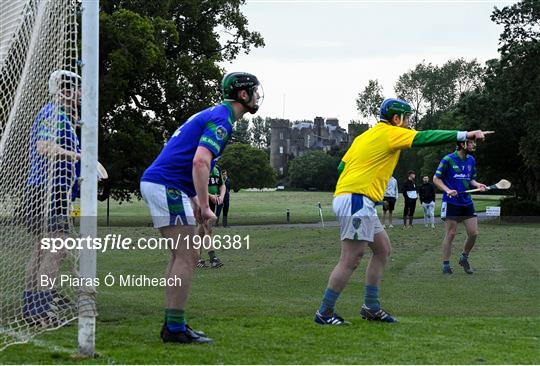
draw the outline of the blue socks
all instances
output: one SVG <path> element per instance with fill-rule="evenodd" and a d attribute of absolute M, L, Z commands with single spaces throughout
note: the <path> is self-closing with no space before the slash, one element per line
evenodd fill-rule
<path fill-rule="evenodd" d="M 329 288 L 328 287 L 325 291 L 324 296 L 319 309 L 319 313 L 324 316 L 333 314 L 335 304 L 340 294 L 340 293 L 333 290 Z"/>
<path fill-rule="evenodd" d="M 366 285 L 365 288 L 365 298 L 364 302 L 367 307 L 371 310 L 373 310 L 377 311 L 380 309 L 379 292 L 379 288 L 376 286 L 370 285 Z"/>
<path fill-rule="evenodd" d="M 171 333 L 175 333 L 186 332 L 185 311 L 178 309 L 165 309 L 165 319 L 167 328 Z"/>
<path fill-rule="evenodd" d="M 468 260 L 468 255 L 462 252 L 461 254 L 460 261 L 467 260 Z"/>

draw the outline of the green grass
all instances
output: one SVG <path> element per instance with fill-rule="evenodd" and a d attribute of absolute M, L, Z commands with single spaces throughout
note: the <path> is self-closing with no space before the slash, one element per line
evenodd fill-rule
<path fill-rule="evenodd" d="M 68 327 L 38 336 L 35 343 L 12 346 L 0 354 L 0 363 L 76 363 L 279 364 L 540 364 L 540 252 L 539 225 L 520 225 L 510 226 L 481 224 L 478 242 L 471 256 L 471 262 L 478 271 L 470 277 L 458 268 L 453 276 L 447 277 L 440 274 L 440 244 L 443 234 L 441 226 L 432 232 L 419 226 L 407 231 L 395 229 L 389 231 L 394 250 L 386 272 L 381 292 L 383 305 L 400 319 L 400 324 L 380 324 L 367 322 L 359 317 L 358 311 L 362 302 L 364 271 L 368 254 L 340 298 L 337 311 L 354 324 L 348 327 L 336 328 L 316 326 L 311 319 L 318 306 L 330 272 L 339 257 L 338 229 L 269 229 L 265 228 L 221 229 L 220 234 L 250 235 L 250 250 L 231 250 L 219 253 L 226 265 L 218 270 L 199 270 L 191 292 L 187 313 L 188 321 L 197 329 L 204 329 L 216 342 L 210 346 L 186 346 L 162 345 L 158 336 L 163 314 L 164 288 L 99 287 L 99 313 L 96 346 L 100 356 L 96 359 L 78 361 L 71 353 L 76 351 L 76 326 Z M 107 274 L 144 274 L 161 278 L 168 260 L 168 252 L 153 250 L 101 252 L 98 257 L 98 272 L 101 280 Z M 152 228 L 101 228 L 100 235 L 111 233 L 127 235 L 133 238 L 157 235 Z M 453 257 L 453 265 L 464 237 L 461 227 Z"/>
<path fill-rule="evenodd" d="M 286 223 L 286 210 L 289 209 L 291 223 L 315 223 L 319 221 L 318 202 L 321 202 L 324 220 L 334 221 L 335 217 L 332 208 L 333 193 L 329 192 L 293 192 L 287 191 L 265 192 L 255 192 L 241 191 L 237 193 L 231 192 L 229 219 L 231 225 L 273 224 Z M 151 226 L 151 218 L 147 207 L 144 201 L 139 201 L 135 199 L 130 202 L 119 203 L 110 201 L 110 226 Z M 478 212 L 485 211 L 485 206 L 499 206 L 500 196 L 477 196 L 475 200 L 475 206 Z M 99 224 L 102 226 L 106 225 L 106 202 L 101 202 L 99 206 Z M 395 219 L 402 218 L 404 200 L 401 195 L 397 202 L 394 214 Z M 415 218 L 423 218 L 423 211 L 421 206 L 417 203 Z M 440 197 L 438 195 L 436 205 L 436 216 L 440 213 Z"/>

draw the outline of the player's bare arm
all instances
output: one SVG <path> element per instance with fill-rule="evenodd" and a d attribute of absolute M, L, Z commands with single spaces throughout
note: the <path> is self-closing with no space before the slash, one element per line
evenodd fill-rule
<path fill-rule="evenodd" d="M 451 189 L 444 184 L 443 180 L 436 176 L 433 176 L 433 182 L 440 190 L 444 192 L 449 196 L 454 197 L 452 196 L 457 196 L 458 192 L 455 190 Z"/>
<path fill-rule="evenodd" d="M 211 152 L 206 148 L 202 146 L 199 146 L 195 154 L 193 161 L 193 170 L 192 170 L 194 186 L 196 191 L 199 203 L 201 215 L 201 219 L 204 221 L 216 218 L 215 214 L 209 209 L 208 184 L 211 162 L 213 157 Z"/>
<path fill-rule="evenodd" d="M 481 192 L 483 192 L 487 191 L 487 186 L 485 184 L 477 182 L 476 180 L 471 180 L 471 185 L 472 185 L 477 188 L 479 188 Z"/>
<path fill-rule="evenodd" d="M 41 140 L 42 141 L 37 141 L 36 146 L 37 152 L 41 155 L 51 157 L 59 157 L 66 160 L 71 161 L 76 161 L 80 159 L 80 154 L 75 151 L 66 150 L 59 145 L 51 141 L 47 141 Z"/>
<path fill-rule="evenodd" d="M 480 140 L 480 141 L 485 139 L 487 135 L 495 133 L 495 131 L 491 131 L 473 130 L 475 131 L 471 131 L 467 132 L 467 139 L 474 140 Z"/>
<path fill-rule="evenodd" d="M 218 197 L 218 204 L 222 204 L 224 200 L 226 192 L 226 188 L 225 184 L 222 184 L 220 187 L 220 193 Z"/>

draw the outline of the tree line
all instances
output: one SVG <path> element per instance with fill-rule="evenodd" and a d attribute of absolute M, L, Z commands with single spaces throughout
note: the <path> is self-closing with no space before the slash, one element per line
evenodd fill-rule
<path fill-rule="evenodd" d="M 218 63 L 233 60 L 241 52 L 247 53 L 253 48 L 265 46 L 263 38 L 258 32 L 248 29 L 248 21 L 239 9 L 245 0 L 172 0 L 164 2 L 150 2 L 139 0 L 111 0 L 101 5 L 100 24 L 100 157 L 110 172 L 113 198 L 125 199 L 138 191 L 139 178 L 180 123 L 193 114 L 220 101 L 219 85 L 224 72 Z M 482 65 L 476 60 L 455 59 L 438 66 L 424 60 L 399 77 L 394 86 L 395 95 L 411 102 L 416 112 L 412 119 L 413 127 L 419 129 L 481 129 L 498 131 L 494 136 L 479 146 L 476 155 L 481 180 L 488 183 L 504 177 L 512 181 L 518 194 L 528 199 L 540 201 L 540 62 L 540 33 L 538 27 L 540 20 L 540 3 L 533 0 L 523 0 L 515 4 L 494 10 L 490 19 L 504 28 L 499 40 L 499 57 Z M 336 167 L 344 152 L 334 150 L 328 153 L 311 152 L 290 161 L 288 183 L 305 188 L 333 189 L 337 175 Z M 271 141 L 270 124 L 273 119 L 256 116 L 250 120 L 244 119 L 235 122 L 232 145 L 227 149 L 221 163 L 233 168 L 233 160 L 243 156 L 264 158 L 254 150 L 263 150 L 266 159 L 265 172 L 268 166 L 268 151 Z M 404 150 L 395 173 L 396 178 L 403 180 L 408 169 L 415 169 L 417 173 L 432 175 L 439 160 L 454 146 Z M 363 117 L 372 121 L 385 94 L 378 80 L 370 80 L 357 97 L 357 109 Z M 248 170 L 255 162 L 234 163 L 234 170 Z M 277 178 L 267 172 L 263 174 L 270 184 Z M 220 37 L 218 30 L 228 33 L 226 40 Z M 245 187 L 240 181 L 235 188 Z"/>
<path fill-rule="evenodd" d="M 248 21 L 239 8 L 246 0 L 179 0 L 157 1 L 133 0 L 112 0 L 100 3 L 100 44 L 99 61 L 100 83 L 99 112 L 100 127 L 99 142 L 99 157 L 110 173 L 111 195 L 117 199 L 128 199 L 132 193 L 138 194 L 139 179 L 145 168 L 149 166 L 173 132 L 191 115 L 220 101 L 220 85 L 224 72 L 219 63 L 233 60 L 242 52 L 248 53 L 252 48 L 265 46 L 263 38 L 259 33 L 248 28 Z"/>
<path fill-rule="evenodd" d="M 501 9 L 495 8 L 490 19 L 504 28 L 499 38 L 499 58 L 487 61 L 485 65 L 480 65 L 477 60 L 454 59 L 440 66 L 423 61 L 399 77 L 394 87 L 395 94 L 411 103 L 416 112 L 412 119 L 413 128 L 420 129 L 496 130 L 495 134 L 479 145 L 475 155 L 479 169 L 479 180 L 488 183 L 494 183 L 503 178 L 510 179 L 519 198 L 540 202 L 540 25 L 540 1 L 524 0 Z M 409 169 L 416 170 L 417 174 L 427 174 L 432 176 L 441 158 L 455 147 L 443 146 L 403 151 L 395 173 L 397 180 L 404 180 Z M 366 118 L 377 113 L 376 107 L 383 98 L 383 90 L 377 80 L 370 80 L 357 99 L 358 110 Z"/>

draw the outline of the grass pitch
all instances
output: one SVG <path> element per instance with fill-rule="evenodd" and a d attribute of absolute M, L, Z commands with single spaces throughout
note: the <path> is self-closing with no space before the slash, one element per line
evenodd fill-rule
<path fill-rule="evenodd" d="M 325 221 L 335 221 L 335 216 L 332 209 L 333 192 L 292 192 L 288 191 L 260 192 L 241 191 L 237 193 L 231 192 L 229 219 L 229 225 L 278 224 L 283 224 L 287 222 L 286 210 L 290 209 L 290 223 L 315 223 L 320 221 L 318 205 L 320 201 Z M 110 201 L 110 226 L 151 226 L 151 218 L 148 209 L 144 201 L 134 200 L 120 204 L 114 201 Z M 484 212 L 486 206 L 499 206 L 500 196 L 479 195 L 474 197 L 475 207 L 478 212 Z M 395 224 L 399 223 L 402 218 L 404 200 L 401 194 L 395 206 L 394 216 Z M 106 226 L 106 202 L 101 202 L 99 206 L 99 225 Z M 414 218 L 423 218 L 423 209 L 418 201 Z M 436 201 L 436 216 L 440 215 L 441 197 L 439 194 Z M 383 210 L 378 206 L 379 215 Z"/>
<path fill-rule="evenodd" d="M 337 311 L 353 324 L 347 327 L 322 327 L 313 323 L 313 315 L 318 307 L 330 272 L 339 257 L 338 228 L 316 229 L 220 229 L 219 234 L 250 235 L 250 249 L 230 250 L 219 253 L 225 264 L 224 268 L 199 270 L 190 297 L 187 313 L 188 322 L 195 328 L 205 330 L 216 342 L 210 346 L 163 345 L 158 337 L 163 318 L 164 288 L 107 287 L 99 286 L 99 312 L 96 345 L 100 357 L 90 360 L 79 360 L 72 355 L 76 352 L 76 325 L 41 335 L 31 344 L 12 346 L 0 354 L 0 363 L 61 363 L 256 364 L 276 363 L 281 364 L 536 364 L 540 363 L 540 252 L 539 225 L 505 226 L 482 224 L 477 244 L 470 259 L 477 272 L 467 276 L 457 265 L 457 256 L 464 239 L 462 227 L 459 231 L 453 256 L 454 275 L 445 278 L 440 271 L 440 244 L 443 234 L 441 225 L 434 231 L 418 226 L 410 230 L 393 229 L 389 231 L 394 249 L 384 280 L 381 293 L 383 306 L 400 320 L 400 324 L 378 324 L 363 320 L 357 315 L 363 299 L 364 271 L 368 254 L 338 301 Z M 142 274 L 158 277 L 163 275 L 169 256 L 165 250 L 119 250 L 98 254 L 98 272 L 101 280 L 108 274 Z M 152 228 L 101 228 L 100 236 L 110 233 L 128 235 L 133 238 L 156 235 Z"/>

